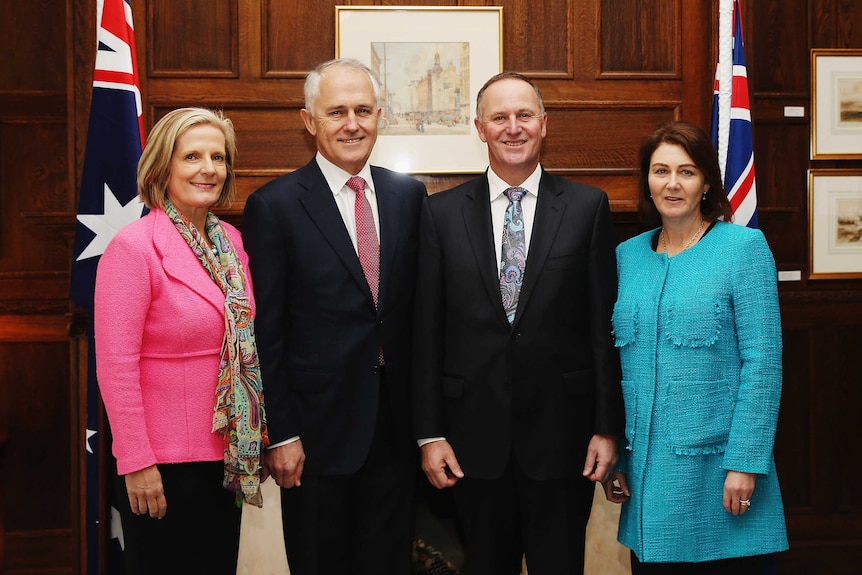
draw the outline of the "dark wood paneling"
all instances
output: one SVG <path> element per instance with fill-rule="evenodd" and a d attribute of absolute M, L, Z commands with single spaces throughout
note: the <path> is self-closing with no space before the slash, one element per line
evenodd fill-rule
<path fill-rule="evenodd" d="M 72 493 L 71 460 L 69 370 L 69 346 L 66 325 L 51 318 L 36 318 L 32 326 L 25 318 L 17 319 L 2 316 L 0 323 L 0 370 L 4 380 L 2 394 L 2 424 L 8 434 L 2 465 L 2 472 L 5 479 L 5 501 L 6 573 L 43 572 L 48 569 L 56 569 L 55 573 L 71 573 L 72 542 L 70 501 Z M 25 343 L 9 343 L 9 337 L 32 340 Z"/>
<path fill-rule="evenodd" d="M 756 78 L 756 91 L 761 92 L 807 93 L 808 89 L 808 78 L 807 65 L 799 65 L 808 61 L 808 47 L 806 42 L 809 0 L 758 0 L 753 2 L 744 2 L 742 6 L 744 22 L 743 38 L 746 45 L 746 62 L 750 78 Z M 763 30 L 769 30 L 769 34 L 764 34 Z"/>
<path fill-rule="evenodd" d="M 638 150 L 643 137 L 661 123 L 674 118 L 676 104 L 670 103 L 664 106 L 653 106 L 631 107 L 621 104 L 609 104 L 605 107 L 573 106 L 567 109 L 548 109 L 549 120 L 547 137 L 543 149 L 542 161 L 548 168 L 575 169 L 579 168 L 632 170 L 636 164 Z"/>
<path fill-rule="evenodd" d="M 517 70 L 534 77 L 572 77 L 572 59 L 581 55 L 574 54 L 571 39 L 574 35 L 572 13 L 573 0 L 559 0 L 552 2 L 538 2 L 534 0 L 507 0 L 497 4 L 503 6 L 503 21 L 504 33 L 503 46 L 504 70 Z"/>
<path fill-rule="evenodd" d="M 0 67 L 0 91 L 39 93 L 44 92 L 64 92 L 66 84 L 65 39 L 65 3 L 46 1 L 8 2 L 0 2 L 0 20 L 3 32 L 0 36 L 0 53 L 2 60 Z M 38 59 L 40 66 L 33 66 L 33 58 Z"/>
<path fill-rule="evenodd" d="M 261 41 L 263 66 L 263 76 L 267 78 L 291 78 L 304 79 L 306 72 L 321 62 L 334 57 L 335 33 L 335 17 L 332 3 L 316 1 L 306 2 L 286 2 L 279 0 L 262 0 L 261 5 Z"/>
<path fill-rule="evenodd" d="M 69 188 L 67 126 L 65 121 L 23 117 L 13 121 L 0 121 L 0 188 L 3 192 L 0 198 L 0 300 L 14 299 L 15 306 L 27 306 L 22 300 L 41 299 L 44 295 L 25 286 L 18 292 L 11 284 L 29 277 L 38 283 L 49 277 L 58 283 L 49 290 L 55 293 L 67 284 L 67 275 L 69 266 L 68 235 L 52 226 L 40 225 L 40 216 L 57 213 L 67 213 L 69 218 L 73 218 L 73 197 Z M 68 230 L 72 219 L 65 219 L 63 229 Z"/>
<path fill-rule="evenodd" d="M 185 0 L 178 2 L 171 0 L 147 0 L 148 16 L 146 23 L 147 42 L 144 46 L 148 52 L 148 75 L 152 77 L 238 77 L 238 51 L 239 47 L 238 28 L 238 0 Z"/>
<path fill-rule="evenodd" d="M 601 57 L 601 78 L 650 76 L 656 78 L 668 77 L 679 78 L 681 74 L 681 53 L 682 25 L 680 0 L 655 0 L 647 3 L 637 0 L 602 0 L 600 18 L 601 32 L 599 50 Z"/>

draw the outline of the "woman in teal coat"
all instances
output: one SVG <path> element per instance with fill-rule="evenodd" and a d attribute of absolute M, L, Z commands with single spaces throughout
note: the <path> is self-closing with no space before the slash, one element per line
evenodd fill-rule
<path fill-rule="evenodd" d="M 618 539 L 632 551 L 633 574 L 710 573 L 761 573 L 773 553 L 788 549 L 782 500 L 772 454 L 781 391 L 782 342 L 775 261 L 761 231 L 730 223 L 730 205 L 723 189 L 714 147 L 704 132 L 691 124 L 675 121 L 658 129 L 645 140 L 640 152 L 641 192 L 661 218 L 661 226 L 618 245 L 619 293 L 613 316 L 615 342 L 621 356 L 626 414 L 626 444 L 618 474 L 604 485 L 608 500 L 623 503 Z"/>

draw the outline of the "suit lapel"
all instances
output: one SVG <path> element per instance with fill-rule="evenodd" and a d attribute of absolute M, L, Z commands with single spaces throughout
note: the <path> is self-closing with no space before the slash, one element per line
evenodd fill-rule
<path fill-rule="evenodd" d="M 354 247 L 329 187 L 315 160 L 313 160 L 304 168 L 298 182 L 305 190 L 300 199 L 301 203 L 311 219 L 347 269 L 361 290 L 365 293 L 370 304 L 373 305 L 373 298 L 369 287 Z"/>
<path fill-rule="evenodd" d="M 472 189 L 466 194 L 462 211 L 466 231 L 483 285 L 487 292 L 492 305 L 496 308 L 499 319 L 507 326 L 509 325 L 502 304 L 499 279 L 499 264 L 496 260 L 496 240 L 493 236 L 488 180 L 486 176 L 478 179 Z"/>
<path fill-rule="evenodd" d="M 562 217 L 566 209 L 566 204 L 561 197 L 562 191 L 558 184 L 543 171 L 540 184 L 535 216 L 530 238 L 530 244 L 524 278 L 519 296 L 518 306 L 514 323 L 517 323 L 527 306 L 559 229 Z"/>
<path fill-rule="evenodd" d="M 201 282 L 201 275 L 202 265 L 198 262 L 193 266 L 189 266 L 189 259 L 179 255 L 187 253 L 183 250 L 190 250 L 189 246 L 168 217 L 162 210 L 153 210 L 153 216 L 155 220 L 153 228 L 153 244 L 161 259 L 164 272 L 176 281 L 185 285 L 190 289 L 198 294 L 221 312 L 224 308 L 224 295 L 213 280 L 209 277 L 209 282 Z"/>

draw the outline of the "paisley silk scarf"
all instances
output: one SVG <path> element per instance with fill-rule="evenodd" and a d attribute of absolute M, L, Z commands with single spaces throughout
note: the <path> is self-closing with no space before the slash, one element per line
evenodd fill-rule
<path fill-rule="evenodd" d="M 267 431 L 262 386 L 254 332 L 254 325 L 245 272 L 237 257 L 233 244 L 216 216 L 212 212 L 207 213 L 206 232 L 216 247 L 211 251 L 203 241 L 198 230 L 177 210 L 170 200 L 166 200 L 165 211 L 212 279 L 225 295 L 225 337 L 222 346 L 218 377 L 215 393 L 213 431 L 221 434 L 224 440 L 224 487 L 237 493 L 237 503 L 244 501 L 262 507 L 262 495 L 260 491 L 261 454 L 269 443 Z"/>

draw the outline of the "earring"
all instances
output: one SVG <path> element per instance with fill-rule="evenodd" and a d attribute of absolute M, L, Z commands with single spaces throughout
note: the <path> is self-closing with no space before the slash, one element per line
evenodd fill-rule
<path fill-rule="evenodd" d="M 707 192 L 705 191 L 704 190 L 702 197 L 702 201 L 705 201 L 707 196 Z"/>

